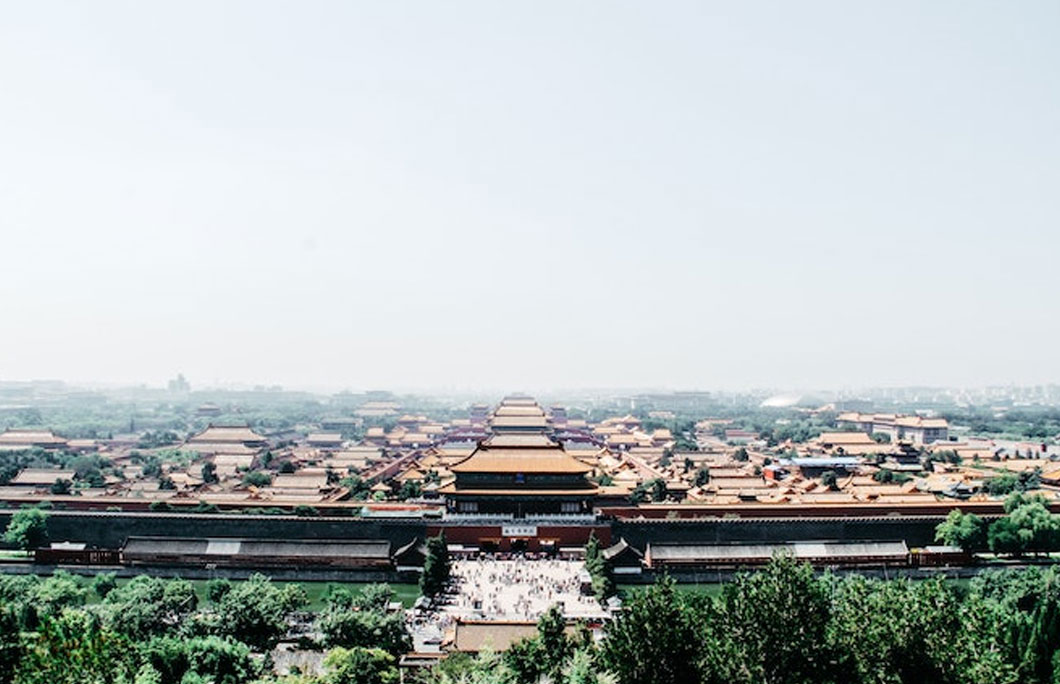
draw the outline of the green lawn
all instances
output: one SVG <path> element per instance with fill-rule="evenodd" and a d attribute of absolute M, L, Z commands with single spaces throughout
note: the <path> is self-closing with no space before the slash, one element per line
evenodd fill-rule
<path fill-rule="evenodd" d="M 716 596 L 720 594 L 724 584 L 714 583 L 695 583 L 693 584 L 676 584 L 675 587 L 678 592 L 685 593 L 704 593 L 710 596 Z M 631 592 L 642 591 L 650 587 L 650 584 L 618 584 L 617 588 L 621 596 L 628 596 Z"/>
<path fill-rule="evenodd" d="M 308 608 L 313 611 L 317 611 L 323 608 L 324 604 L 323 597 L 331 587 L 341 587 L 354 591 L 358 591 L 369 583 L 357 582 L 294 582 L 275 581 L 274 585 L 283 586 L 289 584 L 300 584 L 308 595 L 310 603 Z M 419 585 L 411 584 L 390 584 L 391 588 L 395 591 L 397 600 L 401 601 L 405 607 L 410 607 L 420 595 Z M 209 580 L 194 579 L 188 580 L 193 586 L 200 602 L 206 603 L 206 587 Z M 130 582 L 131 578 L 119 578 L 116 583 L 121 586 Z M 92 578 L 86 577 L 80 579 L 86 586 L 90 586 Z M 93 602 L 98 600 L 94 593 L 90 592 L 89 601 Z M 232 582 L 238 583 L 239 579 Z"/>
<path fill-rule="evenodd" d="M 676 587 L 679 592 L 690 593 L 701 593 L 713 597 L 720 595 L 724 585 L 717 583 L 700 583 L 696 584 L 679 584 Z"/>
<path fill-rule="evenodd" d="M 723 589 L 724 583 L 690 583 L 688 584 L 676 584 L 675 587 L 678 592 L 683 593 L 701 593 L 712 597 L 716 597 L 720 595 Z M 628 596 L 630 592 L 642 591 L 652 585 L 646 584 L 617 584 L 618 592 L 623 596 Z M 960 589 L 967 589 L 971 581 L 969 578 L 949 578 L 945 580 L 947 584 Z"/>

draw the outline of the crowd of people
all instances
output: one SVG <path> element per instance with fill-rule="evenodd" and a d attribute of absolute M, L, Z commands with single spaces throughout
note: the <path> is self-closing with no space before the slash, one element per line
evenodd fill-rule
<path fill-rule="evenodd" d="M 444 609 L 451 614 L 470 619 L 519 620 L 534 621 L 552 605 L 559 604 L 569 617 L 586 617 L 602 615 L 604 610 L 591 594 L 582 591 L 584 563 L 577 561 L 551 559 L 533 560 L 519 557 L 509 560 L 501 560 L 485 556 L 477 559 L 453 562 L 452 574 L 454 600 Z"/>
<path fill-rule="evenodd" d="M 571 618 L 605 617 L 606 612 L 585 584 L 584 562 L 571 560 L 527 558 L 522 556 L 499 557 L 495 555 L 483 555 L 475 558 L 452 561 L 450 586 L 429 610 L 415 611 L 409 625 L 414 638 L 428 645 L 451 628 L 457 619 L 534 622 L 554 604 L 560 605 L 565 615 Z"/>

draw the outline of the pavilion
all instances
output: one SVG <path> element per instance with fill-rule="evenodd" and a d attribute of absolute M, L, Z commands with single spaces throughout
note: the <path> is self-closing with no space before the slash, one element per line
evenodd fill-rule
<path fill-rule="evenodd" d="M 495 434 L 482 442 L 469 457 L 449 467 L 456 480 L 439 490 L 446 498 L 448 512 L 452 513 L 509 515 L 519 518 L 536 515 L 591 514 L 598 487 L 586 477 L 592 468 L 566 452 L 561 445 L 544 434 Z"/>

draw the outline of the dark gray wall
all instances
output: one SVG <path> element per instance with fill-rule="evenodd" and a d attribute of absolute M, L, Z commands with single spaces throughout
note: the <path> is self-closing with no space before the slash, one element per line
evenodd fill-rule
<path fill-rule="evenodd" d="M 120 548 L 129 536 L 200 537 L 229 537 L 295 539 L 386 539 L 396 546 L 404 545 L 413 539 L 425 537 L 426 525 L 422 520 L 388 520 L 345 518 L 321 518 L 286 516 L 266 516 L 113 512 L 51 511 L 47 520 L 51 541 L 76 541 L 102 548 Z M 6 527 L 12 513 L 0 511 L 0 526 Z"/>
<path fill-rule="evenodd" d="M 128 512 L 51 511 L 49 519 L 49 533 L 53 541 L 76 541 L 102 548 L 120 548 L 128 536 L 284 538 L 301 539 L 386 539 L 396 546 L 427 537 L 427 523 L 421 520 L 393 520 L 324 517 L 264 516 Z M 675 520 L 636 521 L 618 520 L 612 522 L 612 539 L 623 538 L 642 550 L 648 542 L 777 542 L 800 540 L 903 540 L 911 547 L 934 543 L 934 531 L 943 516 L 906 516 L 902 517 L 866 517 Z M 7 525 L 11 512 L 0 512 L 0 529 Z"/>
<path fill-rule="evenodd" d="M 903 540 L 912 548 L 934 543 L 935 528 L 944 516 L 919 516 L 915 517 L 764 519 L 741 519 L 631 521 L 613 521 L 612 526 L 613 539 L 624 538 L 631 544 L 643 550 L 648 542 L 778 542 L 804 540 Z"/>

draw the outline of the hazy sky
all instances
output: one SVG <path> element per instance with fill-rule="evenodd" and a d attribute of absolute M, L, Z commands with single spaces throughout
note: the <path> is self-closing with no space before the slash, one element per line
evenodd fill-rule
<path fill-rule="evenodd" d="M 195 386 L 229 382 L 344 388 L 567 388 L 583 386 L 733 388 L 1060 382 L 1060 2 L 397 2 L 254 2 L 7 2 L 0 17 L 0 378 L 161 383 L 181 370 Z"/>

